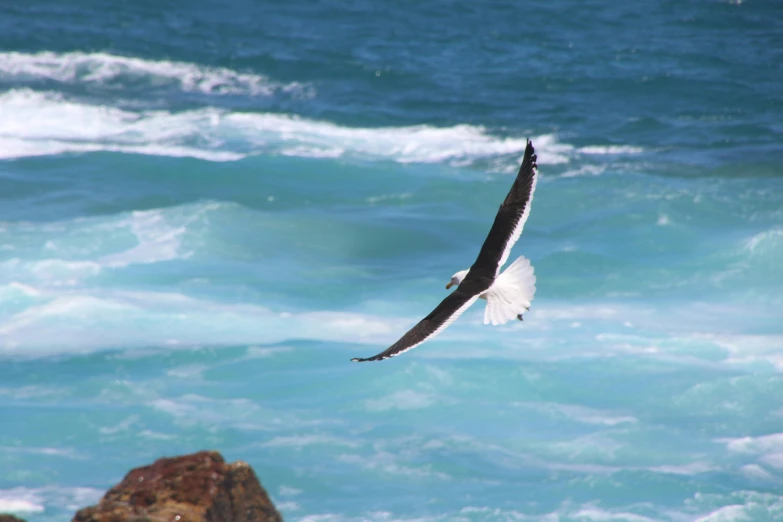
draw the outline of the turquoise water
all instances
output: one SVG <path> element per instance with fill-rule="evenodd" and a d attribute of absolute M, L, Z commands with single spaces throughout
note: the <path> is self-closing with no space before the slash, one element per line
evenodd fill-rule
<path fill-rule="evenodd" d="M 558 0 L 541 5 L 492 2 L 247 1 L 106 3 L 78 0 L 0 7 L 0 507 L 35 522 L 68 521 L 76 509 L 95 501 L 130 469 L 161 457 L 209 448 L 251 463 L 288 521 L 783 521 L 783 4 L 774 2 L 660 1 L 642 5 Z M 452 274 L 470 266 L 517 169 L 527 137 L 537 146 L 541 176 L 529 220 L 513 254 L 531 258 L 538 278 L 536 298 L 523 323 L 483 326 L 483 306 L 476 306 L 436 339 L 388 362 L 357 365 L 349 358 L 377 354 L 438 303 Z"/>

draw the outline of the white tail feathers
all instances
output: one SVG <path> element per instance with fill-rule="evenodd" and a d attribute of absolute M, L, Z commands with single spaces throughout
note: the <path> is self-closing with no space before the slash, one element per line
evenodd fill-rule
<path fill-rule="evenodd" d="M 536 290 L 535 285 L 536 280 L 533 267 L 527 258 L 520 256 L 501 274 L 496 278 L 494 283 L 485 293 L 487 301 L 484 318 L 484 324 L 490 323 L 494 325 L 503 324 L 515 318 L 529 309 Z"/>

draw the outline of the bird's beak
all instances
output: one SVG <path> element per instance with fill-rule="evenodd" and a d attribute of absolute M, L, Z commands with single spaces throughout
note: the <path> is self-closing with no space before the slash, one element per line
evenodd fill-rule
<path fill-rule="evenodd" d="M 449 282 L 446 286 L 446 289 L 449 289 L 453 286 L 453 282 Z"/>

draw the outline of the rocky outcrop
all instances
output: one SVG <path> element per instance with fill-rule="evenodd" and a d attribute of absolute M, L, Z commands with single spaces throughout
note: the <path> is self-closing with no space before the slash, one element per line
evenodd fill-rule
<path fill-rule="evenodd" d="M 171 458 L 162 458 L 148 466 L 134 469 L 127 474 L 121 483 L 110 489 L 97 505 L 85 508 L 75 513 L 74 522 L 282 522 L 282 518 L 258 480 L 252 468 L 241 460 L 227 465 L 219 452 L 203 451 L 193 454 Z"/>
<path fill-rule="evenodd" d="M 25 520 L 10 514 L 0 514 L 0 522 L 25 522 Z"/>

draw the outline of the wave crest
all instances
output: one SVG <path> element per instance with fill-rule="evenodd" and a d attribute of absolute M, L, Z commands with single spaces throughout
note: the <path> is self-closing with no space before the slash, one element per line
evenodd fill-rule
<path fill-rule="evenodd" d="M 101 53 L 84 53 L 80 52 L 60 53 L 45 51 L 37 53 L 0 52 L 0 79 L 7 78 L 15 80 L 51 80 L 63 83 L 74 83 L 107 86 L 138 83 L 157 87 L 172 85 L 186 92 L 200 92 L 206 94 L 222 94 L 271 95 L 280 91 L 309 98 L 315 95 L 314 87 L 296 82 L 285 84 L 277 83 L 263 75 L 240 72 L 220 67 L 211 67 L 192 63 L 164 60 L 152 60 Z"/>
<path fill-rule="evenodd" d="M 180 112 L 160 110 L 135 111 L 68 100 L 60 94 L 34 91 L 29 89 L 14 89 L 0 96 L 0 109 L 5 117 L 0 122 L 0 159 L 79 152 L 108 151 L 178 157 L 186 156 L 211 161 L 234 161 L 256 154 L 275 154 L 306 157 L 334 158 L 347 157 L 388 160 L 403 163 L 448 163 L 454 166 L 470 165 L 479 160 L 490 160 L 490 170 L 516 170 L 518 160 L 526 145 L 526 137 L 496 136 L 483 127 L 463 124 L 443 128 L 426 125 L 370 128 L 351 127 L 284 114 L 236 112 L 210 107 Z M 572 145 L 559 142 L 554 135 L 531 136 L 536 146 L 540 164 L 565 164 L 582 153 Z"/>

